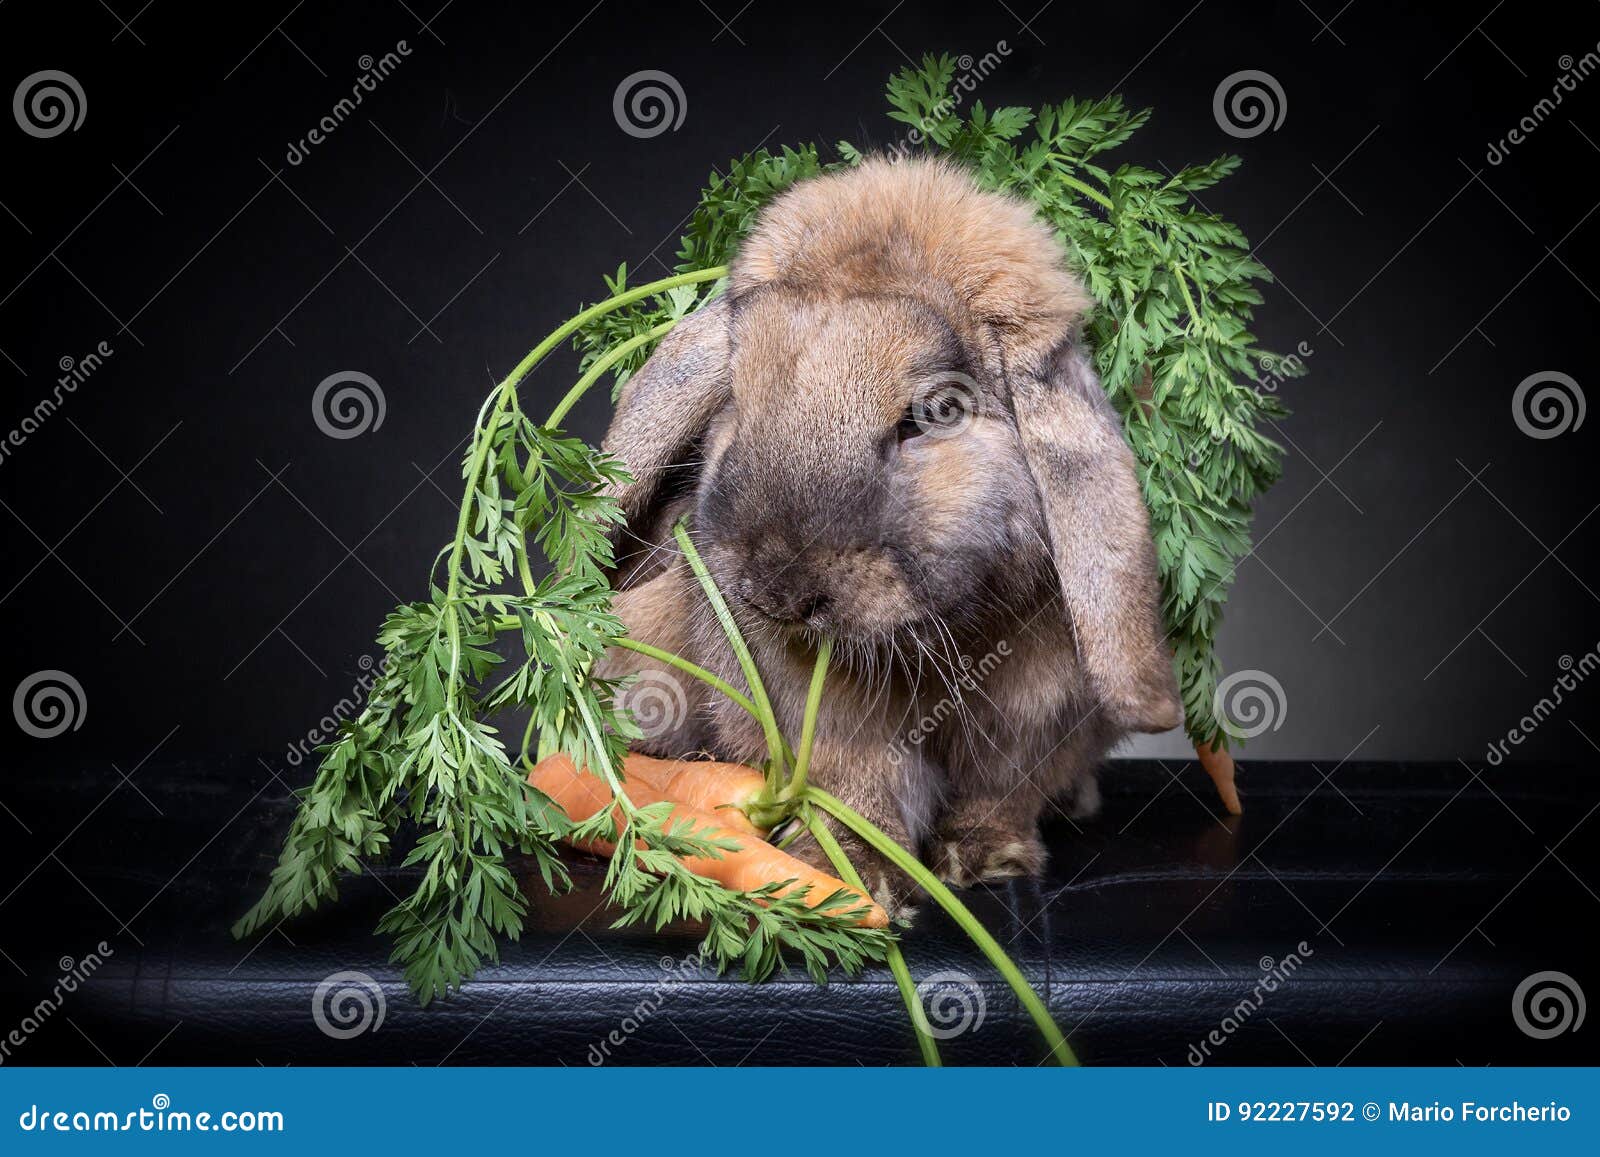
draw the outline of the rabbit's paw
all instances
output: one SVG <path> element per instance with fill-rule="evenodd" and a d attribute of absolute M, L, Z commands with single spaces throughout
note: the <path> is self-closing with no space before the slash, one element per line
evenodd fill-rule
<path fill-rule="evenodd" d="M 836 837 L 850 862 L 855 867 L 872 899 L 884 909 L 891 921 L 910 923 L 917 914 L 916 902 L 923 896 L 921 889 L 885 857 L 849 832 L 838 832 Z M 830 875 L 839 875 L 836 867 L 814 840 L 807 836 L 788 850 L 792 855 Z"/>
<path fill-rule="evenodd" d="M 1046 850 L 1037 835 L 984 825 L 942 829 L 932 840 L 932 868 L 940 879 L 954 887 L 968 887 L 980 883 L 1042 874 L 1047 858 Z"/>

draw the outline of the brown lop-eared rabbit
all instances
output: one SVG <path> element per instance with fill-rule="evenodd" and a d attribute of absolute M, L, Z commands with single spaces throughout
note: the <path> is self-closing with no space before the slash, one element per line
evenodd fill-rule
<path fill-rule="evenodd" d="M 836 655 L 823 694 L 810 775 L 958 886 L 1041 872 L 1046 859 L 1037 824 L 1053 799 L 1082 814 L 1097 805 L 1096 765 L 1129 732 L 1173 729 L 1183 719 L 1160 617 L 1152 538 L 1132 456 L 1079 337 L 1089 300 L 1050 229 L 1023 203 L 980 189 L 956 168 L 930 161 L 875 162 L 801 183 L 768 206 L 739 252 L 726 294 L 678 326 L 626 386 L 604 444 L 636 479 L 616 491 L 629 525 L 618 541 L 616 609 L 634 637 L 681 654 L 744 689 L 738 665 L 670 531 L 687 514 L 692 536 L 749 644 L 785 736 L 798 737 L 818 638 L 833 635 Z M 603 673 L 675 681 L 674 703 L 634 746 L 651 754 L 760 762 L 766 749 L 756 721 L 728 699 L 636 652 L 613 650 Z M 880 856 L 835 827 L 871 890 L 891 911 L 906 912 L 912 885 Z M 825 865 L 818 849 L 797 843 L 796 853 Z"/>

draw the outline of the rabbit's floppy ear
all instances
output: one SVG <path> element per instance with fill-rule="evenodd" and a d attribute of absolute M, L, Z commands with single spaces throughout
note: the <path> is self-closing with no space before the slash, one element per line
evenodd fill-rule
<path fill-rule="evenodd" d="M 1184 720 L 1169 649 L 1162 633 L 1153 539 L 1130 448 L 1124 440 L 1120 422 L 1087 358 L 1071 341 L 1043 357 L 1043 367 L 1016 373 L 1011 382 L 1012 403 L 1025 458 L 1040 495 L 1048 540 L 1081 664 L 1105 714 L 1119 727 L 1157 733 L 1177 726 Z"/>
<path fill-rule="evenodd" d="M 653 548 L 671 534 L 671 525 L 684 506 L 697 472 L 688 464 L 696 455 L 696 445 L 708 424 L 730 396 L 727 297 L 719 297 L 682 321 L 663 338 L 643 367 L 626 381 L 602 448 L 622 461 L 633 480 L 611 489 L 627 521 L 617 534 L 618 586 L 646 581 L 660 567 Z M 643 548 L 644 560 L 633 557 Z"/>

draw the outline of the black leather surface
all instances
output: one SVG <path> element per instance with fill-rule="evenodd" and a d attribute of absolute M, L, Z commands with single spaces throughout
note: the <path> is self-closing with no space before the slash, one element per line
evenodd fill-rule
<path fill-rule="evenodd" d="M 1197 766 L 1122 761 L 1104 775 L 1105 811 L 1093 821 L 1052 821 L 1050 878 L 969 893 L 964 897 L 1039 987 L 1085 1063 L 1184 1065 L 1260 979 L 1262 966 L 1307 946 L 1297 971 L 1210 1052 L 1213 1064 L 1595 1063 L 1600 1025 L 1537 1040 L 1517 1028 L 1511 998 L 1525 976 L 1554 969 L 1597 992 L 1592 931 L 1600 914 L 1595 832 L 1600 783 L 1587 768 L 1369 764 L 1245 764 L 1246 815 L 1224 818 Z M 9 769 L 0 798 L 10 813 L 0 920 L 0 1030 L 38 1020 L 5 1063 L 586 1064 L 615 1029 L 607 1064 L 915 1063 L 904 1009 L 885 970 L 819 989 L 800 973 L 758 987 L 702 975 L 661 993 L 662 965 L 692 951 L 691 929 L 662 936 L 610 929 L 593 864 L 580 865 L 574 893 L 550 899 L 530 880 L 536 906 L 529 931 L 458 996 L 423 1010 L 414 1003 L 371 928 L 407 880 L 389 869 L 347 884 L 336 907 L 285 925 L 255 943 L 234 943 L 226 928 L 258 894 L 288 823 L 289 786 L 260 759 L 141 766 L 126 782 L 108 759 L 70 767 L 42 763 Z M 915 976 L 960 972 L 982 987 L 983 1021 L 943 1043 L 947 1063 L 1038 1064 L 1044 1048 L 1008 990 L 948 919 L 926 907 L 904 945 Z M 346 969 L 371 974 L 384 988 L 382 1027 L 345 1040 L 326 1037 L 312 1018 L 313 991 L 323 978 Z M 113 952 L 92 978 L 39 1018 L 65 960 L 80 961 L 103 940 Z"/>

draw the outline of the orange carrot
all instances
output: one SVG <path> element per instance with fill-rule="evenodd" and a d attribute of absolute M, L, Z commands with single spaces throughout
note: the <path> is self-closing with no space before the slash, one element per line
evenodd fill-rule
<path fill-rule="evenodd" d="M 642 784 L 668 798 L 713 815 L 722 826 L 757 837 L 765 836 L 765 830 L 752 823 L 742 809 L 755 801 L 765 789 L 765 778 L 760 771 L 742 764 L 711 761 L 664 760 L 632 752 L 625 758 L 624 771 L 628 785 Z"/>
<path fill-rule="evenodd" d="M 1213 781 L 1226 810 L 1233 815 L 1242 815 L 1242 806 L 1235 782 L 1235 766 L 1233 758 L 1226 750 L 1218 750 L 1206 743 L 1198 743 L 1195 748 L 1201 764 Z"/>
<path fill-rule="evenodd" d="M 716 881 L 733 890 L 753 890 L 775 882 L 792 881 L 779 895 L 810 885 L 804 902 L 812 908 L 840 889 L 859 898 L 866 907 L 856 922 L 867 927 L 885 928 L 888 916 L 878 904 L 837 879 L 744 832 L 734 830 L 721 823 L 718 817 L 671 799 L 641 781 L 633 780 L 626 787 L 629 799 L 638 807 L 661 802 L 674 803 L 668 825 L 687 820 L 693 823 L 696 835 L 705 839 L 732 839 L 740 845 L 736 850 L 723 850 L 721 858 L 683 856 L 684 866 L 694 873 Z M 576 769 L 569 757 L 558 753 L 545 759 L 529 773 L 528 782 L 556 802 L 574 822 L 583 822 L 614 801 L 602 778 Z M 609 855 L 616 851 L 607 841 L 594 841 L 583 849 Z M 613 818 L 620 827 L 624 819 L 617 807 Z"/>

